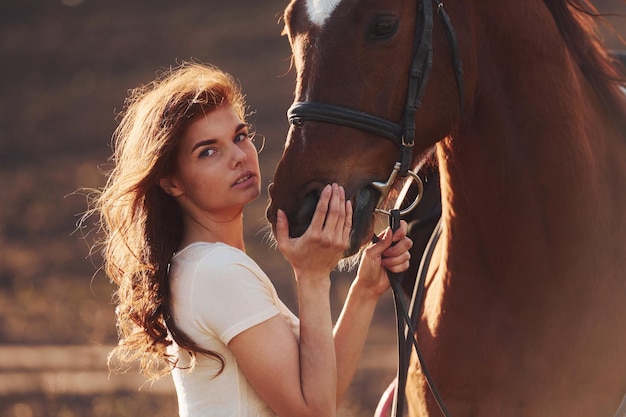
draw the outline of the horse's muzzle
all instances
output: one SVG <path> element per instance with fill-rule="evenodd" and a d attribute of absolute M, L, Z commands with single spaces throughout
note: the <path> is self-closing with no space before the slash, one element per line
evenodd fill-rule
<path fill-rule="evenodd" d="M 361 246 L 370 240 L 373 228 L 373 214 L 379 195 L 377 191 L 367 185 L 351 197 L 353 209 L 352 226 L 352 230 L 350 238 L 350 244 L 344 255 L 346 257 L 354 255 L 359 251 Z M 306 193 L 296 204 L 291 210 L 286 210 L 289 223 L 289 234 L 291 238 L 302 236 L 306 231 L 310 224 L 318 203 L 320 194 L 323 186 L 315 187 Z M 276 221 L 276 212 L 277 208 L 275 200 L 271 200 L 266 212 L 266 217 L 275 228 Z M 272 198 L 273 184 L 269 188 L 270 199 Z"/>

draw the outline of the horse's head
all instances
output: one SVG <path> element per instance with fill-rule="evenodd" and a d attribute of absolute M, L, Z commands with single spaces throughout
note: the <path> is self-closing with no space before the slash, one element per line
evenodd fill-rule
<path fill-rule="evenodd" d="M 412 163 L 416 162 L 422 153 L 448 134 L 459 119 L 459 83 L 451 58 L 454 54 L 443 25 L 437 18 L 437 7 L 428 0 L 422 4 L 412 1 L 292 0 L 285 12 L 285 30 L 291 45 L 297 77 L 292 121 L 282 158 L 279 163 L 269 192 L 271 200 L 267 212 L 268 220 L 275 225 L 277 208 L 285 211 L 289 219 L 291 236 L 300 236 L 309 224 L 321 190 L 325 184 L 335 182 L 343 186 L 354 206 L 353 231 L 348 255 L 355 253 L 371 236 L 373 228 L 373 213 L 380 194 L 369 185 L 374 181 L 386 181 L 399 158 L 401 143 L 405 135 L 402 131 L 403 121 L 411 118 L 417 125 L 412 152 Z M 417 96 L 408 100 L 411 67 L 423 71 L 416 82 Z M 407 101 L 423 101 L 418 111 L 407 117 Z M 385 122 L 401 131 L 397 134 L 387 134 L 377 131 L 385 128 Z M 346 114 L 346 108 L 363 112 Z M 373 123 L 375 128 L 359 126 Z M 339 113 L 326 105 L 337 106 Z M 428 19 L 433 30 L 431 40 Z M 308 103 L 300 109 L 298 103 Z"/>

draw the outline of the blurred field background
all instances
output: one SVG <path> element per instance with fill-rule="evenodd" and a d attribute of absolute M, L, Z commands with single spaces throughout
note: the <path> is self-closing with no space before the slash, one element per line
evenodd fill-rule
<path fill-rule="evenodd" d="M 220 66 L 240 80 L 254 114 L 251 119 L 257 130 L 268 139 L 261 157 L 265 191 L 281 153 L 287 127 L 285 112 L 292 100 L 294 74 L 289 70 L 290 50 L 279 20 L 287 0 L 188 1 L 138 0 L 3 0 L 0 4 L 0 250 L 0 417 L 42 417 L 177 416 L 176 397 L 169 377 L 151 386 L 139 374 L 109 375 L 105 365 L 107 353 L 116 340 L 111 299 L 113 287 L 99 269 L 99 254 L 89 254 L 94 237 L 91 221 L 83 230 L 76 230 L 77 221 L 86 208 L 85 194 L 77 189 L 102 187 L 110 153 L 110 139 L 128 90 L 153 79 L 158 71 L 191 59 Z M 341 416 L 372 416 L 378 398 L 395 373 L 395 327 L 390 296 L 381 302 L 362 362 Z M 267 271 L 287 305 L 296 310 L 291 272 L 281 255 L 264 241 L 264 211 L 267 195 L 263 196 L 246 211 L 248 252 Z M 336 311 L 349 283 L 350 274 L 337 274 L 332 292 Z M 626 4 L 620 0 L 597 1 L 600 11 L 626 13 Z M 610 18 L 624 35 L 626 19 Z M 613 34 L 606 37 L 614 48 L 618 44 Z"/>

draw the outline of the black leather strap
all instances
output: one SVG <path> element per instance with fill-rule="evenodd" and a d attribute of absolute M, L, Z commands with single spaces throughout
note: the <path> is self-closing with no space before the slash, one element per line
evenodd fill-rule
<path fill-rule="evenodd" d="M 290 122 L 296 126 L 307 120 L 319 121 L 329 123 L 351 127 L 383 137 L 401 146 L 403 129 L 402 125 L 387 120 L 364 112 L 340 106 L 324 103 L 310 102 L 296 102 L 288 110 L 287 115 Z"/>

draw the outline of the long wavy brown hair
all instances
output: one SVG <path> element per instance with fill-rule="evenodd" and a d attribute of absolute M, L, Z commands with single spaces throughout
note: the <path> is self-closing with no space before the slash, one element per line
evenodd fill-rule
<path fill-rule="evenodd" d="M 177 202 L 159 187 L 159 179 L 169 175 L 176 169 L 175 158 L 180 140 L 191 121 L 223 104 L 230 104 L 245 121 L 246 106 L 240 87 L 233 78 L 216 67 L 187 62 L 160 75 L 155 81 L 131 91 L 127 99 L 120 123 L 113 136 L 113 169 L 109 172 L 106 186 L 95 195 L 90 213 L 98 213 L 104 238 L 101 242 L 105 273 L 119 286 L 115 293 L 117 326 L 119 343 L 109 356 L 109 367 L 116 370 L 124 370 L 138 360 L 143 374 L 153 379 L 168 374 L 176 360 L 168 354 L 166 348 L 172 343 L 171 338 L 194 357 L 198 353 L 205 354 L 219 362 L 222 370 L 225 362 L 219 354 L 201 348 L 180 331 L 171 319 L 168 274 L 169 263 L 182 238 L 182 215 Z"/>

